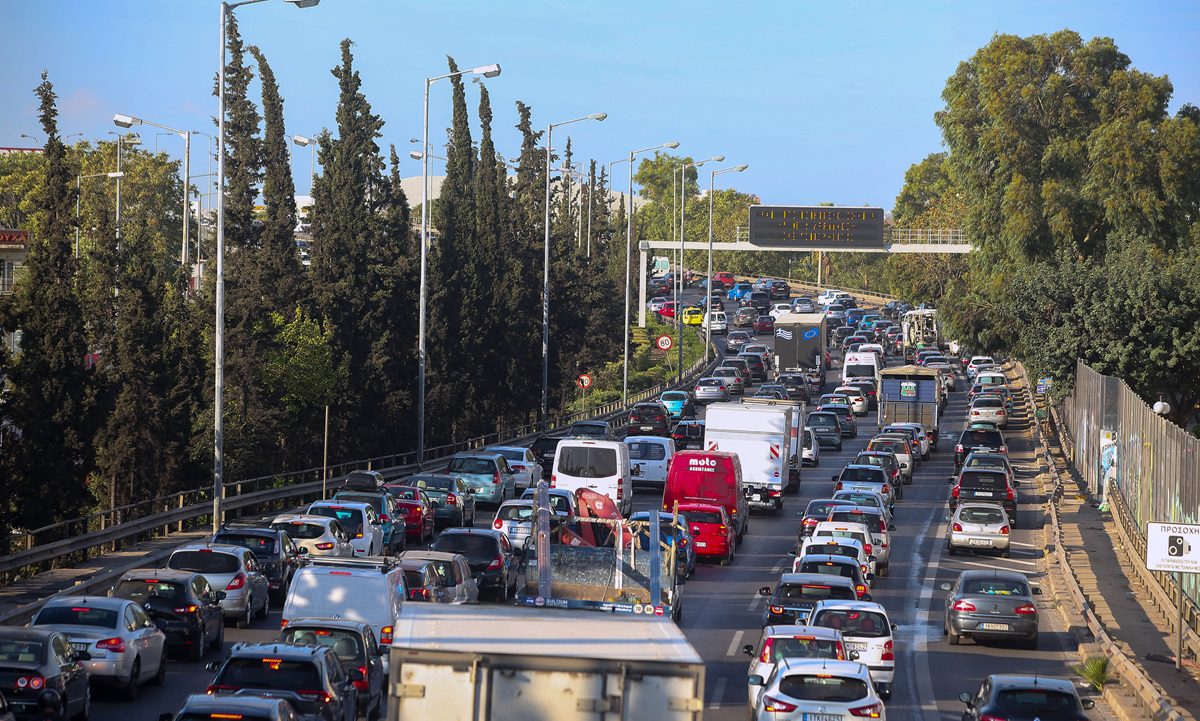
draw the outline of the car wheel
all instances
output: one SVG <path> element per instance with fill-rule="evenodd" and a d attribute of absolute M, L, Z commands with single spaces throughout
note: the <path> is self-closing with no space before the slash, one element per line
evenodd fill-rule
<path fill-rule="evenodd" d="M 252 620 L 253 598 L 251 597 L 248 601 L 245 614 L 237 619 L 235 623 L 236 627 L 240 629 L 245 629 L 251 624 Z"/>
<path fill-rule="evenodd" d="M 957 633 L 947 624 L 947 629 L 946 631 L 948 644 L 952 646 L 959 646 L 961 641 L 961 636 Z"/>
<path fill-rule="evenodd" d="M 890 562 L 879 567 L 879 575 L 882 577 L 887 577 L 890 572 Z"/>
<path fill-rule="evenodd" d="M 1004 558 L 1010 558 L 1011 556 L 1011 552 L 1009 548 L 1006 548 L 1001 551 L 1001 556 Z"/>
<path fill-rule="evenodd" d="M 835 451 L 840 452 L 841 452 L 843 447 L 841 442 L 839 442 L 835 447 Z"/>
<path fill-rule="evenodd" d="M 136 700 L 138 693 L 140 670 L 140 658 L 135 658 L 131 671 L 129 680 L 124 684 L 120 690 L 120 694 L 123 700 L 128 701 L 132 701 Z"/>
<path fill-rule="evenodd" d="M 163 653 L 160 658 L 159 668 L 151 682 L 153 686 L 162 686 L 166 680 L 167 658 L 164 645 Z"/>
<path fill-rule="evenodd" d="M 947 540 L 946 549 L 948 555 L 952 556 L 957 555 L 957 549 Z"/>

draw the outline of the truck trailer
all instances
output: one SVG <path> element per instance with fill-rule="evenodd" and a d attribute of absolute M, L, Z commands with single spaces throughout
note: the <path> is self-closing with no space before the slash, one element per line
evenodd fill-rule
<path fill-rule="evenodd" d="M 703 447 L 707 451 L 729 451 L 738 454 L 748 504 L 752 508 L 778 510 L 782 509 L 784 485 L 788 483 L 794 407 L 787 400 L 772 404 L 713 403 L 707 406 Z"/>
<path fill-rule="evenodd" d="M 827 328 L 824 315 L 819 313 L 806 314 L 786 313 L 776 319 L 774 344 L 775 350 L 774 366 L 777 372 L 804 372 L 812 385 L 815 379 L 817 385 L 823 383 L 829 360 Z"/>
<path fill-rule="evenodd" d="M 938 370 L 911 365 L 882 369 L 880 389 L 878 395 L 878 420 L 880 427 L 895 423 L 921 423 L 930 434 L 931 445 L 936 447 L 939 435 L 940 407 L 940 395 L 944 392 Z"/>

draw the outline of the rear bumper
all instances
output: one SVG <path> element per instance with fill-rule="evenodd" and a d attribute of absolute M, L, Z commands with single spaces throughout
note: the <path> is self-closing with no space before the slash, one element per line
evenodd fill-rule
<path fill-rule="evenodd" d="M 1032 618 L 992 617 L 964 614 L 951 614 L 949 618 L 949 625 L 956 633 L 977 638 L 1031 638 L 1037 634 L 1038 626 L 1036 617 Z M 1005 624 L 1008 630 L 992 628 L 988 629 L 980 628 L 980 624 Z"/>

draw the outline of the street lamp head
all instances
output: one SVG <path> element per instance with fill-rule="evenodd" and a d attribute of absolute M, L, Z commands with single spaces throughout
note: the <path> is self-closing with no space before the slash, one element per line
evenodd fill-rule
<path fill-rule="evenodd" d="M 716 155 L 709 159 L 711 161 L 718 162 L 722 162 L 726 159 L 724 155 Z"/>
<path fill-rule="evenodd" d="M 414 150 L 409 152 L 408 156 L 414 160 L 421 160 L 423 157 L 423 153 Z"/>
<path fill-rule="evenodd" d="M 132 116 L 121 114 L 114 114 L 113 121 L 116 126 L 124 128 L 129 128 L 136 124 L 141 124 L 141 120 Z"/>
<path fill-rule="evenodd" d="M 738 172 L 742 172 L 748 169 L 749 165 L 747 164 L 742 164 L 735 167 L 735 171 Z"/>
<path fill-rule="evenodd" d="M 471 73 L 481 75 L 487 78 L 495 78 L 501 74 L 501 68 L 499 64 L 491 64 L 489 65 L 481 66 L 474 68 L 470 71 Z"/>
<path fill-rule="evenodd" d="M 662 147 L 669 149 L 676 149 L 679 147 L 680 143 L 676 141 L 670 141 L 672 142 L 665 143 Z"/>
<path fill-rule="evenodd" d="M 293 143 L 299 146 L 308 146 L 316 142 L 315 140 L 301 135 L 295 135 L 291 138 Z"/>
<path fill-rule="evenodd" d="M 298 8 L 303 9 L 313 7 L 319 4 L 320 0 L 284 0 Z"/>
<path fill-rule="evenodd" d="M 594 120 L 603 122 L 607 117 L 607 113 L 596 113 L 588 116 L 587 117 Z"/>

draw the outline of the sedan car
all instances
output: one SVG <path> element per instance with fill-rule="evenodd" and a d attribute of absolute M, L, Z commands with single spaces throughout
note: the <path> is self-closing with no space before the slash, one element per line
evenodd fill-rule
<path fill-rule="evenodd" d="M 0 670 L 5 682 L 4 695 L 13 714 L 19 720 L 31 719 L 39 714 L 38 697 L 45 687 L 58 689 L 63 699 L 62 716 L 80 721 L 86 721 L 91 707 L 91 694 L 88 671 L 83 663 L 90 658 L 86 651 L 75 650 L 65 635 L 52 629 L 30 628 L 3 626 L 0 630 Z"/>
<path fill-rule="evenodd" d="M 1073 680 L 1039 675 L 996 675 L 987 676 L 974 693 L 964 692 L 959 695 L 959 700 L 967 706 L 962 715 L 963 721 L 982 721 L 986 719 L 1029 719 L 1038 718 L 1048 721 L 1087 721 L 1088 717 L 1082 711 L 1094 708 L 1095 702 L 1091 699 L 1079 699 Z"/>
<path fill-rule="evenodd" d="M 742 652 L 751 658 L 747 676 L 757 675 L 764 679 L 769 678 L 779 663 L 789 663 L 795 659 L 829 659 L 846 660 L 848 656 L 840 631 L 831 628 L 793 625 L 789 626 L 769 626 L 763 629 L 757 646 L 750 644 L 742 646 Z M 761 685 L 750 685 L 748 691 L 748 701 L 750 708 L 754 708 L 762 689 Z"/>
<path fill-rule="evenodd" d="M 423 489 L 433 505 L 435 527 L 470 527 L 474 525 L 476 514 L 476 504 L 473 490 L 459 477 L 447 474 L 417 474 L 404 481 L 408 485 Z"/>
<path fill-rule="evenodd" d="M 62 633 L 77 652 L 85 652 L 89 657 L 82 661 L 91 681 L 115 686 L 124 700 L 136 700 L 139 686 L 146 681 L 160 686 L 166 678 L 165 634 L 159 630 L 140 604 L 128 599 L 90 596 L 76 597 L 50 598 L 32 620 L 31 626 Z"/>
<path fill-rule="evenodd" d="M 292 704 L 286 699 L 252 695 L 218 696 L 202 693 L 188 695 L 180 709 L 174 713 L 159 714 L 159 721 L 218 721 L 222 719 L 252 719 L 256 721 L 301 721 L 306 718 L 299 715 Z"/>
<path fill-rule="evenodd" d="M 1009 519 L 1003 508 L 996 504 L 973 503 L 965 503 L 958 506 L 947 528 L 946 537 L 946 547 L 948 555 L 955 555 L 960 549 L 981 550 L 997 550 L 1004 557 L 1010 557 L 1011 530 Z"/>
<path fill-rule="evenodd" d="M 418 487 L 396 484 L 389 484 L 384 487 L 395 499 L 396 508 L 405 521 L 407 540 L 421 543 L 433 538 L 435 534 L 436 513 L 433 501 L 426 491 Z"/>
<path fill-rule="evenodd" d="M 199 661 L 207 651 L 221 649 L 224 638 L 224 615 L 219 603 L 226 593 L 213 590 L 204 577 L 198 573 L 165 569 L 138 569 L 124 573 L 111 593 L 113 597 L 127 599 L 140 605 L 164 635 L 168 651 L 183 651 L 189 660 Z"/>
<path fill-rule="evenodd" d="M 744 331 L 732 331 L 727 336 L 725 342 L 725 352 L 735 354 L 741 351 L 742 347 L 750 343 L 752 339 L 751 335 Z"/>
<path fill-rule="evenodd" d="M 743 395 L 745 391 L 745 381 L 739 369 L 727 366 L 717 367 L 713 372 L 712 377 L 720 379 L 726 383 L 728 387 L 730 395 Z"/>
<path fill-rule="evenodd" d="M 774 334 L 775 320 L 771 315 L 758 315 L 753 322 L 752 326 L 755 334 Z"/>
<path fill-rule="evenodd" d="M 693 390 L 696 403 L 726 402 L 730 400 L 730 393 L 729 386 L 724 379 L 715 377 L 705 377 L 698 380 Z"/>
<path fill-rule="evenodd" d="M 999 429 L 1007 429 L 1008 419 L 1008 413 L 1005 401 L 1001 396 L 989 394 L 985 395 L 981 394 L 972 401 L 968 411 L 968 418 L 973 421 L 989 421 L 995 423 Z"/>
<path fill-rule="evenodd" d="M 533 450 L 522 446 L 498 446 L 487 446 L 484 451 L 498 453 L 505 457 L 509 467 L 515 478 L 515 483 L 518 490 L 535 487 L 542 478 L 543 471 Z"/>
<path fill-rule="evenodd" d="M 874 687 L 871 674 L 866 664 L 856 661 L 806 659 L 802 660 L 786 660 L 778 664 L 769 678 L 754 674 L 748 677 L 748 684 L 762 687 L 752 717 L 758 721 L 830 721 L 860 717 L 884 719 L 885 715 L 884 703 Z"/>
<path fill-rule="evenodd" d="M 1027 648 L 1036 650 L 1038 642 L 1038 610 L 1033 596 L 1041 594 L 1040 588 L 1032 587 L 1026 577 L 1019 572 L 992 569 L 963 571 L 953 584 L 942 584 L 943 589 L 949 591 L 945 603 L 944 633 L 950 645 L 959 645 L 961 638 L 1018 640 Z"/>

